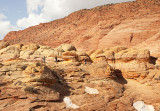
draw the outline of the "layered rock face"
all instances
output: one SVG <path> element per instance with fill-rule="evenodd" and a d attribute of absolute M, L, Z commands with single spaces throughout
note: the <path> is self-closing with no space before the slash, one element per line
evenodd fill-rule
<path fill-rule="evenodd" d="M 33 43 L 55 47 L 59 46 L 60 44 L 69 43 L 79 48 L 79 50 L 101 49 L 118 45 L 120 46 L 145 48 L 150 50 L 152 55 L 159 56 L 159 41 L 160 15 L 159 11 L 160 9 L 160 2 L 157 0 L 135 0 L 137 1 L 108 5 L 101 6 L 91 9 L 86 9 L 75 12 L 64 18 L 47 23 L 43 23 L 39 25 L 31 27 L 21 31 L 11 32 L 7 34 L 3 40 L 12 44 L 21 43 Z"/>
<path fill-rule="evenodd" d="M 105 61 L 114 69 L 116 73 L 119 77 L 123 76 L 124 78 L 133 79 L 137 79 L 137 80 L 141 79 L 141 80 L 145 79 L 149 81 L 152 79 L 153 80 L 159 76 L 158 71 L 159 73 L 159 66 L 158 61 L 160 60 L 157 60 L 157 65 L 155 61 L 153 64 L 152 57 L 150 56 L 150 52 L 147 50 L 139 50 L 130 48 L 128 49 L 125 47 L 112 47 L 114 48 L 110 48 L 102 50 L 92 50 L 87 52 L 90 56 L 93 62 L 94 61 Z M 147 77 L 147 75 L 150 75 L 150 77 Z"/>
<path fill-rule="evenodd" d="M 135 49 L 123 47 L 117 47 L 109 48 L 105 49 L 91 50 L 87 52 L 82 52 L 78 51 L 75 47 L 69 44 L 65 44 L 60 46 L 56 48 L 51 48 L 51 47 L 33 44 L 24 45 L 24 44 L 9 45 L 9 44 L 2 42 L 0 45 L 2 47 L 0 55 L 1 60 L 0 65 L 0 110 L 5 111 L 17 110 L 18 111 L 24 110 L 28 111 L 36 110 L 40 111 L 53 110 L 60 110 L 64 111 L 75 110 L 90 110 L 125 111 L 129 110 L 134 111 L 133 103 L 137 101 L 143 101 L 147 104 L 153 105 L 156 110 L 158 110 L 160 103 L 160 79 L 159 60 L 156 60 L 150 56 L 150 52 L 147 50 Z M 69 97 L 74 105 L 74 107 L 68 106 L 66 104 L 63 100 L 65 97 Z M 89 90 L 93 93 L 89 93 L 85 90 Z M 57 60 L 54 59 L 57 57 Z"/>

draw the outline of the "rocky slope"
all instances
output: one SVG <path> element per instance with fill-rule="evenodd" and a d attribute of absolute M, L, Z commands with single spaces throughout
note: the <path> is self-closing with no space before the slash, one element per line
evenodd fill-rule
<path fill-rule="evenodd" d="M 12 44 L 21 43 L 27 44 L 28 43 L 33 43 L 55 47 L 59 46 L 61 44 L 67 43 L 72 44 L 78 48 L 78 50 L 102 49 L 104 48 L 116 46 L 116 45 L 121 46 L 142 48 L 149 49 L 152 55 L 157 57 L 159 54 L 160 30 L 160 0 L 135 0 L 137 1 L 115 4 L 101 6 L 91 9 L 86 9 L 75 12 L 66 17 L 62 19 L 57 20 L 31 27 L 21 31 L 16 31 L 8 33 L 3 40 Z"/>
<path fill-rule="evenodd" d="M 103 110 L 110 111 L 136 111 L 132 104 L 137 101 L 143 101 L 149 105 L 153 105 L 156 110 L 159 110 L 160 104 L 160 76 L 159 59 L 156 60 L 150 56 L 150 52 L 147 50 L 137 49 L 122 47 L 117 47 L 109 48 L 105 49 L 91 50 L 87 52 L 83 52 L 77 51 L 75 47 L 69 44 L 64 44 L 56 48 L 52 48 L 48 46 L 37 45 L 35 44 L 30 44 L 26 45 L 22 44 L 9 45 L 8 43 L 0 42 L 0 111 L 12 111 L 10 110 L 18 111 L 53 111 L 51 110 L 60 111 L 70 111 L 74 110 L 81 111 L 105 111 Z M 73 104 L 66 105 L 66 101 L 69 101 L 64 97 L 69 97 L 72 101 Z M 56 56 L 58 58 L 58 62 L 54 61 Z M 45 57 L 45 64 L 44 61 L 44 55 Z"/>

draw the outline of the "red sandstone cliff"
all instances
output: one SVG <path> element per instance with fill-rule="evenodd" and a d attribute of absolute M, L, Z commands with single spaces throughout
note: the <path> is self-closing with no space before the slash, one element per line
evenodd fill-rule
<path fill-rule="evenodd" d="M 92 9 L 86 9 L 75 12 L 64 18 L 46 23 L 42 23 L 36 26 L 30 27 L 24 30 L 11 32 L 8 33 L 2 41 L 8 42 L 12 44 L 21 43 L 35 43 L 44 45 L 48 45 L 54 47 L 64 43 L 69 43 L 74 45 L 80 50 L 87 50 L 92 49 L 105 48 L 114 46 L 119 45 L 119 46 L 136 47 L 146 48 L 151 50 L 151 54 L 157 55 L 159 50 L 160 36 L 160 0 L 138 0 L 134 2 L 129 2 L 102 6 L 96 7 Z"/>

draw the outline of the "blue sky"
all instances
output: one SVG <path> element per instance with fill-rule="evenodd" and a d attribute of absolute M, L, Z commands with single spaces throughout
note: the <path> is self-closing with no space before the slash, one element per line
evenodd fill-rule
<path fill-rule="evenodd" d="M 6 14 L 4 15 L 8 17 L 7 18 L 11 23 L 12 25 L 16 25 L 16 22 L 18 18 L 28 17 L 27 16 L 27 12 L 26 1 L 24 0 L 0 0 L 0 13 Z"/>
<path fill-rule="evenodd" d="M 39 23 L 43 23 L 51 21 L 57 19 L 62 18 L 75 11 L 86 8 L 86 9 L 91 8 L 102 5 L 112 3 L 117 3 L 129 1 L 135 1 L 133 0 L 0 0 L 0 40 L 3 39 L 6 34 L 10 31 L 15 31 L 22 30 L 31 26 L 38 25 Z"/>

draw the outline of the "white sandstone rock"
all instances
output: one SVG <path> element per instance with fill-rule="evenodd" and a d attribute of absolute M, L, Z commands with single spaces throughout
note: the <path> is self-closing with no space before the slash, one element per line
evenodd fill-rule
<path fill-rule="evenodd" d="M 138 111 L 155 111 L 154 107 L 151 105 L 145 105 L 143 101 L 138 101 L 134 103 L 133 104 L 134 108 Z"/>
<path fill-rule="evenodd" d="M 66 97 L 62 100 L 65 102 L 66 106 L 66 108 L 71 108 L 76 109 L 80 107 L 78 106 L 77 105 L 72 103 L 72 100 L 68 97 Z"/>
<path fill-rule="evenodd" d="M 89 94 L 99 94 L 99 91 L 97 89 L 91 88 L 86 86 L 85 88 L 85 92 Z"/>

